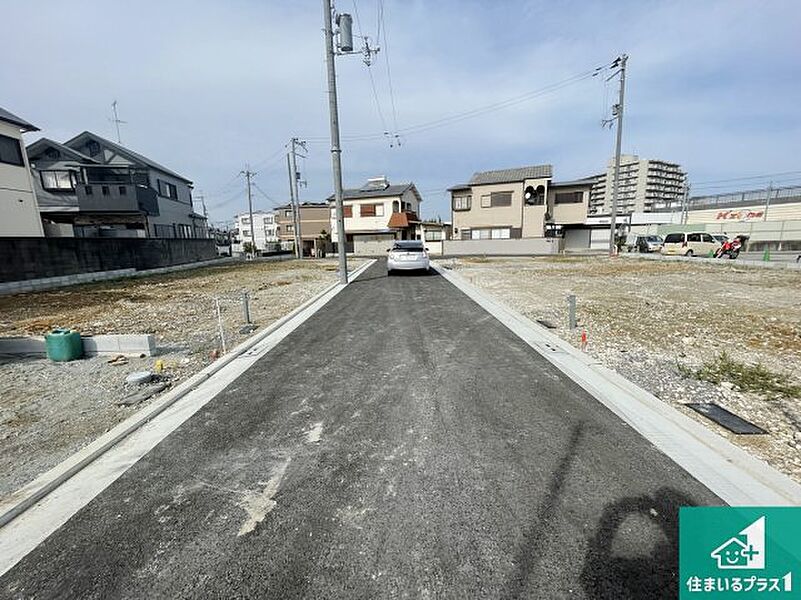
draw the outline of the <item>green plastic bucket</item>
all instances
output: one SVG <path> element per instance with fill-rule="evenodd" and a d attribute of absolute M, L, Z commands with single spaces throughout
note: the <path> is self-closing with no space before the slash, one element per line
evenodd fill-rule
<path fill-rule="evenodd" d="M 67 329 L 60 329 L 55 329 L 50 333 L 45 335 L 46 354 L 50 360 L 60 362 L 69 361 L 81 358 L 83 355 L 83 348 L 80 333 Z"/>

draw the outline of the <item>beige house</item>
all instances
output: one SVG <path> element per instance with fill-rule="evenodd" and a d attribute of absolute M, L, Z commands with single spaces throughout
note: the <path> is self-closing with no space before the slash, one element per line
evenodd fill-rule
<path fill-rule="evenodd" d="M 365 185 L 360 188 L 342 190 L 347 252 L 359 255 L 384 255 L 395 239 L 407 240 L 420 238 L 420 220 L 418 216 L 422 199 L 413 182 L 391 185 L 385 176 L 369 179 Z M 330 224 L 333 242 L 338 244 L 339 238 L 337 227 L 334 197 L 328 197 L 330 212 Z"/>
<path fill-rule="evenodd" d="M 300 207 L 300 227 L 303 256 L 315 256 L 320 251 L 327 251 L 327 237 L 330 233 L 329 209 L 327 203 L 301 202 Z M 275 209 L 277 229 L 277 234 L 283 250 L 294 250 L 294 230 L 293 213 L 291 203 Z"/>
<path fill-rule="evenodd" d="M 453 240 L 497 240 L 562 237 L 566 229 L 583 226 L 586 219 L 589 194 L 594 178 L 565 182 L 552 182 L 552 165 L 535 165 L 532 166 L 475 173 L 468 184 L 453 186 L 450 190 L 452 197 Z"/>
<path fill-rule="evenodd" d="M 0 236 L 9 237 L 43 237 L 44 233 L 26 152 L 23 145 L 22 134 L 26 132 L 39 131 L 36 127 L 0 107 L 0 215 Z"/>

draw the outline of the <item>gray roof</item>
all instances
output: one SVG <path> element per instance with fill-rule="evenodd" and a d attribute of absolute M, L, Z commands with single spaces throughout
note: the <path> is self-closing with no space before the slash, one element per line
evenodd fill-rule
<path fill-rule="evenodd" d="M 20 127 L 22 131 L 26 132 L 33 131 L 39 131 L 39 128 L 24 120 L 10 112 L 0 107 L 0 120 Z"/>
<path fill-rule="evenodd" d="M 490 171 L 478 172 L 474 173 L 469 183 L 470 185 L 493 184 L 522 181 L 526 179 L 547 178 L 552 177 L 552 165 L 546 164 L 544 165 L 536 165 L 510 169 L 505 169 Z"/>
<path fill-rule="evenodd" d="M 45 137 L 44 136 L 31 144 L 26 146 L 26 151 L 29 158 L 38 153 L 42 146 L 51 146 L 69 155 L 76 160 L 89 163 L 98 163 L 98 161 L 64 144 L 57 142 Z"/>
<path fill-rule="evenodd" d="M 88 131 L 85 131 L 80 134 L 65 142 L 65 145 L 69 146 L 87 138 L 93 139 L 102 144 L 110 147 L 119 153 L 128 156 L 135 161 L 140 162 L 152 168 L 163 172 L 187 183 L 192 184 L 191 180 L 138 153 L 127 148 Z"/>
<path fill-rule="evenodd" d="M 553 181 L 550 183 L 550 187 L 557 187 L 580 186 L 592 186 L 597 180 L 597 176 L 592 176 L 568 181 L 558 181 L 560 182 Z"/>
<path fill-rule="evenodd" d="M 410 189 L 419 197 L 417 190 L 412 182 L 407 183 L 390 185 L 383 188 L 372 188 L 367 186 L 360 188 L 347 189 L 343 190 L 343 200 L 353 200 L 373 198 L 389 197 L 400 196 Z M 333 194 L 326 199 L 329 201 L 335 200 Z"/>

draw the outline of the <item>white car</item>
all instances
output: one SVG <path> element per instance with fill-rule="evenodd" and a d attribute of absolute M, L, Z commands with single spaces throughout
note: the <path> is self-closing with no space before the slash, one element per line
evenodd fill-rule
<path fill-rule="evenodd" d="M 391 249 L 388 250 L 387 265 L 387 272 L 390 276 L 393 271 L 406 270 L 422 270 L 429 271 L 430 265 L 428 251 L 421 241 L 395 241 Z"/>

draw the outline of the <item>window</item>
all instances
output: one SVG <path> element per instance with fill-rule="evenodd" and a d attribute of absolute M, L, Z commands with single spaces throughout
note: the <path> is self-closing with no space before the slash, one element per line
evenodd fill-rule
<path fill-rule="evenodd" d="M 688 242 L 700 242 L 701 240 L 701 234 L 699 233 L 691 233 L 687 235 L 687 238 Z"/>
<path fill-rule="evenodd" d="M 75 189 L 76 178 L 74 171 L 64 170 L 47 170 L 40 172 L 40 177 L 43 189 L 50 191 L 71 191 Z"/>
<path fill-rule="evenodd" d="M 251 233 L 250 229 L 243 229 L 242 232 L 242 236 L 245 237 L 251 237 Z"/>
<path fill-rule="evenodd" d="M 362 204 L 360 207 L 360 216 L 384 216 L 384 208 L 383 204 Z"/>
<path fill-rule="evenodd" d="M 93 187 L 89 185 L 85 185 L 87 186 L 84 186 L 84 191 L 87 196 L 92 195 L 93 195 Z"/>
<path fill-rule="evenodd" d="M 0 162 L 16 166 L 24 166 L 22 151 L 19 140 L 5 135 L 0 135 Z"/>
<path fill-rule="evenodd" d="M 353 214 L 352 213 L 352 205 L 348 205 L 343 207 L 343 213 L 345 218 L 352 218 Z"/>
<path fill-rule="evenodd" d="M 491 239 L 491 229 L 471 229 L 471 239 L 475 240 L 484 239 Z"/>
<path fill-rule="evenodd" d="M 705 233 L 703 234 L 702 235 L 702 241 L 704 242 L 711 243 L 715 243 L 716 241 L 710 234 L 706 233 Z"/>
<path fill-rule="evenodd" d="M 243 217 L 242 220 L 242 224 L 250 224 L 250 218 L 249 216 L 247 217 Z"/>
<path fill-rule="evenodd" d="M 453 196 L 453 211 L 470 210 L 471 208 L 472 196 L 468 195 L 462 195 L 458 196 Z"/>
<path fill-rule="evenodd" d="M 284 217 L 287 218 L 292 218 L 293 214 L 293 211 L 290 209 L 284 211 Z"/>
<path fill-rule="evenodd" d="M 294 233 L 294 225 L 292 224 L 288 224 L 285 226 L 286 232 L 287 233 Z"/>
<path fill-rule="evenodd" d="M 480 198 L 480 204 L 481 208 L 487 208 L 491 207 L 491 195 L 482 195 Z"/>
<path fill-rule="evenodd" d="M 564 192 L 562 193 L 556 193 L 554 200 L 555 204 L 583 203 L 583 192 Z"/>
<path fill-rule="evenodd" d="M 425 241 L 439 241 L 443 240 L 443 232 L 439 228 L 435 230 L 425 230 Z"/>
<path fill-rule="evenodd" d="M 178 196 L 177 191 L 177 187 L 173 184 L 159 179 L 158 182 L 159 195 L 170 199 L 177 200 Z"/>
<path fill-rule="evenodd" d="M 493 229 L 491 235 L 492 239 L 510 239 L 510 228 L 500 228 L 498 229 Z"/>
<path fill-rule="evenodd" d="M 110 194 L 109 186 L 104 186 L 106 185 L 102 186 L 101 185 L 101 189 L 102 195 L 107 196 Z"/>
<path fill-rule="evenodd" d="M 127 195 L 127 188 L 124 186 L 119 186 L 119 193 L 122 197 L 123 196 Z"/>
<path fill-rule="evenodd" d="M 93 140 L 88 142 L 87 147 L 90 156 L 94 157 L 100 153 L 100 146 L 98 142 Z"/>
<path fill-rule="evenodd" d="M 512 200 L 512 192 L 494 192 L 490 194 L 490 206 L 495 207 L 511 206 Z"/>

